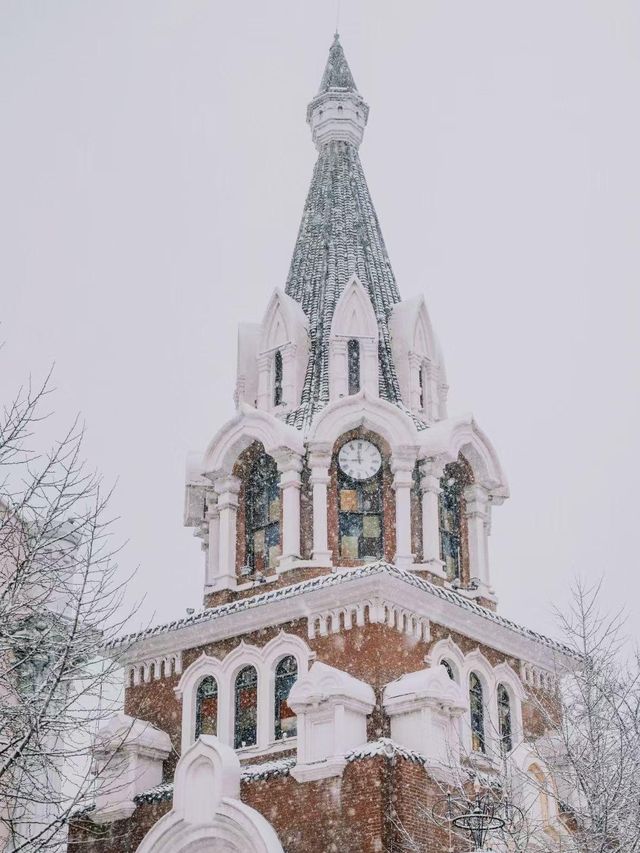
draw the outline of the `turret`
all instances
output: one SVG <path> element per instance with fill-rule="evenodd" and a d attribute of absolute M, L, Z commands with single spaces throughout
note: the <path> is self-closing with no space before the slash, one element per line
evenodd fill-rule
<path fill-rule="evenodd" d="M 310 125 L 314 142 L 318 150 L 331 141 L 341 141 L 350 143 L 357 147 L 360 145 L 368 117 L 369 107 L 358 92 L 337 34 L 336 32 L 318 93 L 307 108 L 307 121 Z"/>

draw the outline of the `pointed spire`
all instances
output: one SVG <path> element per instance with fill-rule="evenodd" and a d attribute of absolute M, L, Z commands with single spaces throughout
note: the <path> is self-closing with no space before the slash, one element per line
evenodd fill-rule
<path fill-rule="evenodd" d="M 311 127 L 313 140 L 319 150 L 327 143 L 333 141 L 343 141 L 357 146 L 361 143 L 368 116 L 369 108 L 358 92 L 337 33 L 336 31 L 318 93 L 308 106 L 307 120 Z"/>
<path fill-rule="evenodd" d="M 336 31 L 333 42 L 329 51 L 329 55 L 318 93 L 319 94 L 325 93 L 332 89 L 336 89 L 357 92 L 357 88 L 347 61 L 340 41 L 338 32 Z"/>

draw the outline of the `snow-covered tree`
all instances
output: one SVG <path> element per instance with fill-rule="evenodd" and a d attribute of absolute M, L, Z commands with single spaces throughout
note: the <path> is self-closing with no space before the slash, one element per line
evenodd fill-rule
<path fill-rule="evenodd" d="M 498 817 L 482 841 L 482 850 L 554 853 L 635 853 L 640 850 L 640 658 L 630 650 L 621 615 L 605 616 L 600 609 L 600 588 L 588 589 L 578 582 L 572 592 L 571 605 L 559 618 L 561 640 L 574 652 L 575 666 L 557 673 L 559 687 L 555 699 L 533 697 L 542 730 L 538 737 L 516 743 L 493 759 L 493 770 L 478 772 L 472 755 L 463 756 L 462 760 L 431 771 L 442 797 L 434 809 L 423 809 L 423 821 L 445 828 L 451 852 L 475 849 L 472 834 L 450 819 L 477 810 Z M 429 850 L 393 816 L 397 832 L 397 850 L 425 853 Z"/>
<path fill-rule="evenodd" d="M 122 600 L 124 585 L 117 575 L 107 507 L 109 495 L 103 491 L 100 478 L 87 467 L 82 457 L 82 429 L 76 421 L 47 452 L 38 450 L 52 390 L 49 377 L 41 386 L 25 385 L 0 415 L 0 845 L 10 851 L 54 849 L 63 842 L 66 819 L 85 797 L 92 782 L 89 760 L 91 735 L 99 721 L 114 712 L 105 696 L 113 686 L 118 661 L 101 659 L 102 642 L 122 629 Z"/>

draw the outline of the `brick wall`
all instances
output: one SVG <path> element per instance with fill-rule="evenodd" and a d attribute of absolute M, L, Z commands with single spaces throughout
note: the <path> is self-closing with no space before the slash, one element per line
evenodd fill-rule
<path fill-rule="evenodd" d="M 427 853 L 441 853 L 448 848 L 445 835 L 430 819 L 430 809 L 436 797 L 441 796 L 441 788 L 430 779 L 422 765 L 404 759 L 377 756 L 348 763 L 342 777 L 299 783 L 290 776 L 277 776 L 258 781 L 244 781 L 241 786 L 241 800 L 258 811 L 273 825 L 286 853 L 402 853 L 418 849 Z M 157 804 L 139 806 L 130 820 L 117 822 L 108 827 L 97 828 L 87 820 L 78 822 L 71 828 L 69 850 L 74 853 L 133 853 L 148 830 L 170 807 L 170 801 Z M 453 850 L 465 850 L 466 846 L 460 845 Z"/>
<path fill-rule="evenodd" d="M 196 647 L 183 653 L 184 670 L 203 653 L 222 659 L 243 641 L 261 647 L 278 635 L 282 627 L 288 633 L 296 635 L 305 641 L 320 660 L 370 684 L 376 693 L 376 707 L 369 721 L 368 734 L 371 739 L 389 735 L 389 723 L 382 711 L 382 690 L 387 683 L 406 673 L 425 668 L 424 659 L 432 645 L 439 640 L 450 636 L 465 654 L 479 648 L 493 666 L 506 661 L 515 671 L 519 672 L 519 660 L 508 656 L 437 624 L 432 623 L 432 639 L 430 643 L 415 640 L 385 625 L 369 624 L 310 640 L 307 636 L 307 620 L 297 620 L 284 626 L 270 627 L 237 637 Z M 180 750 L 182 706 L 173 693 L 180 677 L 173 676 L 159 680 L 128 687 L 125 692 L 125 713 L 148 721 L 170 734 L 175 754 L 165 764 L 165 778 L 171 778 L 176 758 Z M 543 707 L 553 707 L 541 691 L 530 691 L 531 701 L 523 703 L 523 723 L 526 737 L 538 737 L 544 729 Z"/>

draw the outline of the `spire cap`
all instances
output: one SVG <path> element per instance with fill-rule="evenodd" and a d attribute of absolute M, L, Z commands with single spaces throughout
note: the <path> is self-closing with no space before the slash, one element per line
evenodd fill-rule
<path fill-rule="evenodd" d="M 358 92 L 337 33 L 335 33 L 318 93 L 307 108 L 307 121 L 311 128 L 313 140 L 319 151 L 330 141 L 342 141 L 360 147 L 368 117 L 369 107 Z"/>
<path fill-rule="evenodd" d="M 357 88 L 341 44 L 339 37 L 339 33 L 336 31 L 330 50 L 318 93 L 321 94 L 333 89 L 357 92 Z"/>

